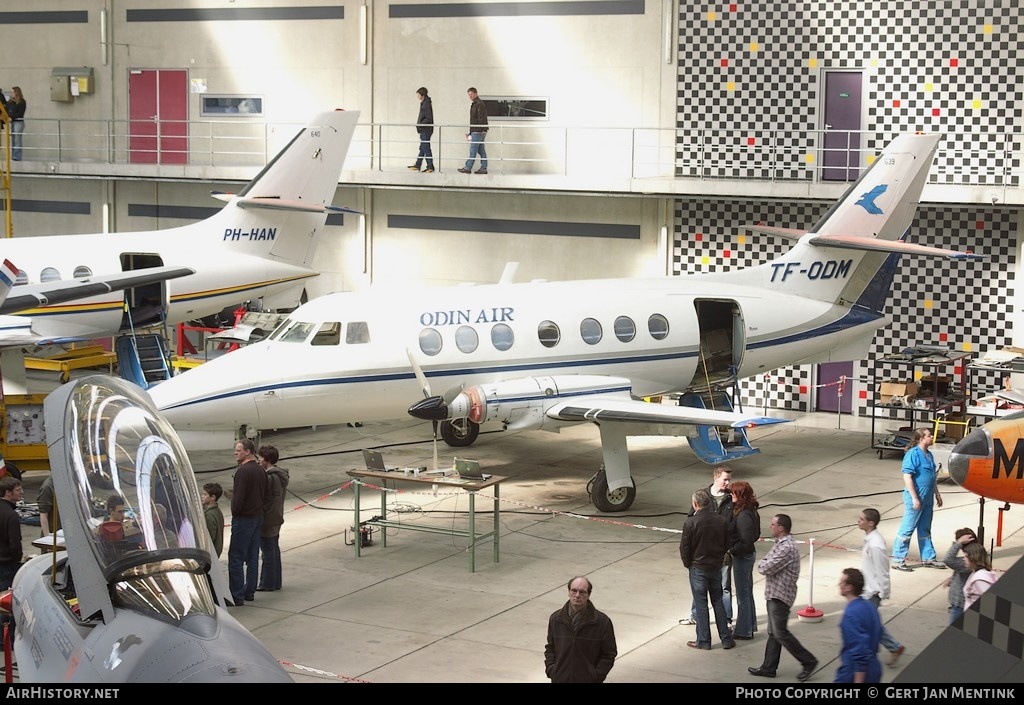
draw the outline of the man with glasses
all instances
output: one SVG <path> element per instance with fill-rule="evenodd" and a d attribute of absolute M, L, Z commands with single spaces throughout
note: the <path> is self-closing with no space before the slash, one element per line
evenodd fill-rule
<path fill-rule="evenodd" d="M 553 683 L 603 683 L 614 664 L 617 651 L 613 625 L 609 617 L 595 608 L 590 599 L 593 589 L 592 583 L 584 576 L 576 576 L 568 582 L 568 600 L 563 607 L 550 615 L 545 650 L 545 662 L 546 674 Z"/>
<path fill-rule="evenodd" d="M 791 533 L 792 523 L 788 514 L 778 514 L 771 519 L 770 530 L 776 544 L 758 564 L 758 572 L 765 576 L 765 593 L 768 621 L 768 636 L 762 666 L 748 668 L 749 673 L 756 676 L 775 678 L 782 648 L 786 648 L 803 666 L 796 678 L 800 681 L 806 681 L 817 667 L 818 661 L 798 640 L 789 630 L 787 625 L 792 605 L 795 601 L 800 568 L 800 554 Z"/>

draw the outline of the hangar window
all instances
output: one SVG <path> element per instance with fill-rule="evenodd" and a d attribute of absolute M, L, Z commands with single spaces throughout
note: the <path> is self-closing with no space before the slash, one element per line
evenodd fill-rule
<path fill-rule="evenodd" d="M 264 111 L 263 100 L 262 96 L 226 95 L 204 95 L 202 99 L 201 116 L 223 116 L 227 115 L 247 117 L 257 117 L 262 116 Z"/>
<path fill-rule="evenodd" d="M 614 323 L 614 331 L 617 338 L 622 342 L 629 342 L 634 339 L 636 332 L 636 327 L 634 322 L 629 316 L 618 316 Z"/>
<path fill-rule="evenodd" d="M 280 338 L 280 342 L 303 342 L 308 338 L 315 328 L 315 324 L 308 322 L 296 322 L 288 328 Z"/>
<path fill-rule="evenodd" d="M 75 268 L 73 272 L 73 278 L 82 278 L 92 276 L 92 270 L 88 266 L 80 265 Z"/>
<path fill-rule="evenodd" d="M 357 321 L 348 323 L 346 333 L 346 344 L 368 344 L 370 340 L 368 325 L 366 322 Z"/>
<path fill-rule="evenodd" d="M 311 345 L 318 346 L 338 345 L 340 342 L 340 330 L 341 326 L 340 322 L 324 322 L 311 340 Z"/>
<path fill-rule="evenodd" d="M 40 274 L 40 281 L 44 283 L 56 281 L 60 281 L 61 276 L 58 270 L 52 267 L 45 267 Z"/>
<path fill-rule="evenodd" d="M 653 314 L 649 317 L 648 324 L 650 336 L 656 340 L 663 340 L 668 336 L 669 330 L 669 325 L 666 317 L 660 314 Z"/>
<path fill-rule="evenodd" d="M 462 326 L 457 329 L 455 336 L 456 347 L 464 353 L 472 353 L 477 349 L 479 342 L 478 334 L 471 326 Z"/>
<path fill-rule="evenodd" d="M 429 356 L 435 356 L 442 350 L 442 339 L 441 335 L 436 329 L 430 328 L 424 328 L 419 335 L 419 345 L 422 352 Z"/>
<path fill-rule="evenodd" d="M 541 343 L 544 347 L 551 348 L 555 347 L 560 341 L 560 329 L 554 322 L 547 320 L 541 322 L 538 327 L 538 337 Z"/>
<path fill-rule="evenodd" d="M 480 96 L 487 109 L 488 117 L 499 120 L 528 121 L 545 121 L 549 120 L 548 109 L 548 99 L 541 97 L 486 97 Z"/>
<path fill-rule="evenodd" d="M 510 349 L 514 342 L 514 334 L 512 330 L 507 324 L 500 323 L 494 325 L 491 330 L 491 340 L 494 347 L 500 351 L 506 351 Z"/>
<path fill-rule="evenodd" d="M 580 325 L 580 331 L 582 339 L 589 345 L 594 345 L 600 342 L 603 337 L 603 330 L 601 325 L 595 318 L 585 318 Z"/>

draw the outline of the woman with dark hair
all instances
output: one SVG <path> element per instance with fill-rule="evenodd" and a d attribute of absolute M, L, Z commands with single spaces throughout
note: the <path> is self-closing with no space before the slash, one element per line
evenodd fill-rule
<path fill-rule="evenodd" d="M 932 431 L 927 428 L 918 428 L 914 433 L 911 443 L 905 453 L 901 469 L 905 487 L 903 491 L 904 515 L 893 544 L 892 559 L 894 569 L 906 572 L 914 570 L 905 563 L 912 535 L 916 530 L 922 565 L 928 567 L 946 569 L 946 565 L 938 560 L 931 536 L 933 506 L 942 507 L 943 501 L 937 485 L 937 466 L 930 448 L 934 441 Z"/>
<path fill-rule="evenodd" d="M 755 545 L 760 536 L 760 519 L 757 511 L 759 504 L 750 484 L 743 481 L 731 482 L 729 487 L 732 497 L 732 511 L 729 517 L 729 539 L 737 607 L 736 619 L 734 629 L 734 639 L 751 640 L 756 630 L 756 613 L 753 592 L 753 571 L 756 560 L 756 550 Z"/>

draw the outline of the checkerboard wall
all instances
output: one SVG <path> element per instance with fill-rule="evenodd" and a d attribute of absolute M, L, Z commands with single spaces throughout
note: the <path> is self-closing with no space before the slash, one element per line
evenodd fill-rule
<path fill-rule="evenodd" d="M 952 181 L 951 166 L 968 167 L 976 184 L 1002 184 L 1004 166 L 1020 169 L 1022 144 L 1010 145 L 1014 157 L 1004 158 L 992 152 L 988 138 L 1012 126 L 1019 132 L 1024 93 L 1022 89 L 1024 25 L 1020 20 L 1019 0 L 908 0 L 891 2 L 849 3 L 827 1 L 796 3 L 749 2 L 732 4 L 681 3 L 679 12 L 677 118 L 679 176 L 763 178 L 769 165 L 778 166 L 773 178 L 794 179 L 809 178 L 803 159 L 814 148 L 807 133 L 820 127 L 820 71 L 827 69 L 863 69 L 865 128 L 874 134 L 864 146 L 878 151 L 897 133 L 913 130 L 942 132 L 945 136 L 931 173 L 938 182 Z M 771 155 L 758 152 L 769 135 L 783 147 Z"/>
<path fill-rule="evenodd" d="M 1016 216 L 1013 210 L 985 208 L 938 208 L 921 206 L 907 238 L 912 242 L 987 255 L 987 260 L 963 262 L 903 257 L 885 311 L 893 323 L 877 332 L 868 359 L 920 344 L 949 346 L 956 350 L 979 352 L 1012 344 L 1010 307 L 1014 291 Z M 809 228 L 822 216 L 832 203 L 731 202 L 678 200 L 675 211 L 675 230 L 678 235 L 673 251 L 673 272 L 682 275 L 742 268 L 764 263 L 784 253 L 791 243 L 770 236 L 736 232 L 739 225 L 762 222 L 779 227 Z M 814 403 L 812 365 L 784 368 L 740 382 L 740 399 L 744 407 L 812 411 Z M 857 415 L 868 415 L 867 401 L 856 393 L 867 388 L 871 370 L 867 361 L 856 362 L 853 375 L 861 380 L 853 389 Z M 972 378 L 974 389 L 992 388 L 1000 382 L 994 373 L 976 373 Z"/>

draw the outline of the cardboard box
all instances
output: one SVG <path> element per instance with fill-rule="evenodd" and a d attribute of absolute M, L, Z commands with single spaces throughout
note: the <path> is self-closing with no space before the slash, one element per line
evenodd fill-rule
<path fill-rule="evenodd" d="M 895 398 L 899 400 L 898 406 L 910 406 L 913 399 L 917 394 L 919 390 L 918 384 L 912 381 L 906 382 L 892 380 L 881 382 L 879 390 L 879 405 L 885 406 L 892 405 Z"/>
<path fill-rule="evenodd" d="M 952 382 L 951 376 L 941 375 L 937 377 L 934 375 L 930 374 L 921 377 L 919 383 L 920 389 L 924 390 L 925 394 L 931 396 L 934 392 L 937 396 L 944 397 L 949 395 Z"/>

